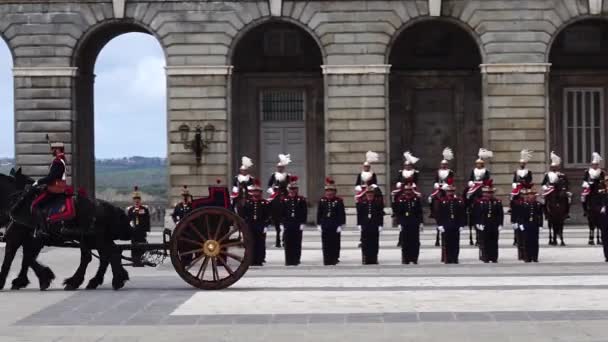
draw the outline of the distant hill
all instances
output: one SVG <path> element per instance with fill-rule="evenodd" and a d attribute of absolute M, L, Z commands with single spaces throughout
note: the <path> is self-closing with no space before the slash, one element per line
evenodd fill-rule
<path fill-rule="evenodd" d="M 10 170 L 14 165 L 14 159 L 12 158 L 0 158 L 0 173 L 7 174 L 11 171 Z"/>

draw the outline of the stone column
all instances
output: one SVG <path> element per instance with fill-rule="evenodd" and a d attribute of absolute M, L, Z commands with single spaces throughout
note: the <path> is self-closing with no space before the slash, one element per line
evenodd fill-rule
<path fill-rule="evenodd" d="M 24 173 L 36 178 L 47 174 L 51 159 L 49 146 L 46 139 L 47 133 L 52 141 L 59 141 L 65 143 L 69 180 L 71 183 L 71 177 L 73 146 L 73 122 L 74 118 L 72 92 L 77 69 L 72 67 L 15 67 L 13 71 L 15 94 L 15 147 L 16 165 L 23 168 Z"/>
<path fill-rule="evenodd" d="M 542 179 L 547 159 L 548 139 L 548 100 L 547 95 L 548 75 L 550 64 L 482 64 L 481 69 L 483 77 L 484 107 L 483 121 L 484 145 L 494 151 L 495 155 L 491 162 L 491 168 L 498 193 L 505 200 L 511 189 L 513 172 L 519 166 L 520 152 L 524 147 L 535 152 L 533 158 L 528 167 L 534 174 L 534 183 L 538 185 Z"/>
<path fill-rule="evenodd" d="M 228 131 L 230 126 L 228 92 L 232 70 L 232 66 L 170 66 L 166 68 L 168 83 L 168 113 L 169 127 L 168 148 L 169 164 L 170 204 L 178 200 L 183 185 L 187 185 L 194 196 L 204 196 L 208 193 L 207 187 L 215 182 L 219 177 L 224 185 L 229 181 L 228 177 L 231 159 L 228 154 L 230 142 Z M 203 127 L 208 124 L 212 124 L 215 128 L 214 136 L 209 148 L 205 150 L 200 164 L 197 163 L 194 152 L 185 148 L 180 137 L 179 127 L 184 124 L 190 127 L 190 140 L 194 139 L 194 130 L 197 125 Z"/>
<path fill-rule="evenodd" d="M 372 166 L 372 170 L 377 173 L 379 185 L 386 194 L 388 189 L 387 182 L 387 167 L 389 150 L 388 141 L 388 105 L 387 90 L 390 65 L 323 65 L 326 100 L 325 132 L 326 152 L 326 174 L 331 176 L 335 179 L 339 192 L 344 198 L 347 206 L 354 207 L 353 192 L 356 175 L 361 171 L 361 166 L 365 159 L 365 154 L 369 149 L 379 153 L 380 161 Z"/>

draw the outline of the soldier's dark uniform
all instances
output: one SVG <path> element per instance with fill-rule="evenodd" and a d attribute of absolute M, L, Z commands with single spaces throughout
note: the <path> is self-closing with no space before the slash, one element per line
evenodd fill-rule
<path fill-rule="evenodd" d="M 270 223 L 270 203 L 266 200 L 260 197 L 258 198 L 251 196 L 245 203 L 243 210 L 243 217 L 253 235 L 254 247 L 253 266 L 262 266 L 265 260 L 266 252 L 266 228 Z"/>
<path fill-rule="evenodd" d="M 306 199 L 302 196 L 299 195 L 294 197 L 288 196 L 282 200 L 282 218 L 281 222 L 283 226 L 285 258 L 285 265 L 290 266 L 300 265 L 302 245 L 302 231 L 307 219 L 307 206 Z"/>
<path fill-rule="evenodd" d="M 606 263 L 608 260 L 608 190 L 600 190 L 602 198 L 602 208 L 600 212 L 600 228 L 602 236 L 601 237 L 603 242 L 603 251 Z"/>
<path fill-rule="evenodd" d="M 404 194 L 398 197 L 397 201 L 393 207 L 395 211 L 395 215 L 400 228 L 402 263 L 407 264 L 412 263 L 417 264 L 420 250 L 420 227 L 423 222 L 422 204 L 419 198 L 412 193 L 410 194 Z"/>
<path fill-rule="evenodd" d="M 361 239 L 362 261 L 363 265 L 370 264 L 378 264 L 379 240 L 379 236 L 380 230 L 383 225 L 384 209 L 383 201 L 377 199 L 369 200 L 365 197 L 357 204 L 357 224 L 361 230 Z"/>
<path fill-rule="evenodd" d="M 133 228 L 132 233 L 132 243 L 147 243 L 146 237 L 148 232 L 150 231 L 150 213 L 148 207 L 144 205 L 135 206 L 135 205 L 127 208 L 127 215 Z M 134 266 L 142 266 L 142 258 L 144 251 L 137 248 L 132 248 L 131 255 L 133 259 Z"/>
<path fill-rule="evenodd" d="M 317 223 L 321 228 L 323 259 L 324 265 L 335 265 L 339 262 L 340 240 L 340 235 L 339 227 L 342 227 L 346 222 L 345 208 L 343 200 L 339 197 L 329 198 L 325 196 L 320 200 L 317 212 Z"/>
<path fill-rule="evenodd" d="M 597 190 L 604 190 L 604 184 L 605 174 L 604 170 L 599 169 L 595 177 L 591 175 L 590 169 L 586 169 L 584 174 L 583 181 L 583 192 L 581 197 L 582 199 L 582 203 L 584 214 L 588 212 L 586 197 L 590 190 L 590 189 L 597 188 Z"/>
<path fill-rule="evenodd" d="M 449 264 L 453 264 L 458 263 L 458 259 L 460 246 L 460 229 L 466 225 L 465 202 L 460 198 L 447 196 L 441 200 L 439 208 L 439 214 L 438 225 L 444 229 L 442 233 L 444 242 L 443 249 L 445 254 L 444 263 Z"/>
<path fill-rule="evenodd" d="M 531 201 L 526 200 L 522 202 L 518 209 L 517 219 L 518 219 L 519 228 L 522 232 L 523 252 L 523 260 L 526 262 L 538 262 L 539 248 L 539 233 L 543 225 L 543 208 L 542 204 L 535 200 Z"/>
<path fill-rule="evenodd" d="M 480 232 L 480 254 L 482 262 L 492 262 L 496 263 L 498 259 L 498 252 L 499 230 L 502 228 L 504 216 L 504 211 L 502 202 L 495 198 L 482 198 L 475 204 L 474 212 L 475 222 Z"/>
<path fill-rule="evenodd" d="M 174 208 L 172 215 L 171 215 L 174 223 L 177 223 L 193 210 L 191 200 L 192 198 L 186 186 L 185 185 L 182 191 L 182 196 L 184 200 L 177 204 Z"/>
<path fill-rule="evenodd" d="M 281 247 L 281 231 L 280 227 L 282 215 L 283 208 L 282 207 L 282 200 L 287 194 L 287 188 L 290 181 L 291 174 L 285 172 L 278 173 L 283 175 L 284 175 L 284 179 L 279 180 L 276 175 L 278 172 L 274 172 L 270 177 L 268 183 L 268 188 L 273 190 L 272 196 L 270 200 L 271 210 L 271 219 L 272 223 L 275 227 L 276 233 L 275 247 Z"/>

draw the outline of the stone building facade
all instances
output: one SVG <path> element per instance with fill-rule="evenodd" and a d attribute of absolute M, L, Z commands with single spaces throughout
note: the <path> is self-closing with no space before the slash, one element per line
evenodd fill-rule
<path fill-rule="evenodd" d="M 46 135 L 66 143 L 71 177 L 75 184 L 91 188 L 94 184 L 93 161 L 93 67 L 98 53 L 110 39 L 127 32 L 146 32 L 156 37 L 166 53 L 167 103 L 171 197 L 176 199 L 183 184 L 188 184 L 195 194 L 205 194 L 207 185 L 233 176 L 242 154 L 254 158 L 254 174 L 268 175 L 279 153 L 293 153 L 293 170 L 301 176 L 305 193 L 313 198 L 320 194 L 325 174 L 333 177 L 350 204 L 354 180 L 367 150 L 380 152 L 380 162 L 373 167 L 387 191 L 407 149 L 422 158 L 423 190 L 429 191 L 431 172 L 439 163 L 442 146 L 449 145 L 457 152 L 453 165 L 462 185 L 481 145 L 496 152 L 490 165 L 501 195 L 508 193 L 521 148 L 537 151 L 531 165 L 537 184 L 547 165 L 549 150 L 560 153 L 576 188 L 583 169 L 595 149 L 607 158 L 606 119 L 608 80 L 608 0 L 475 0 L 319 1 L 261 0 L 225 1 L 143 0 L 0 0 L 0 32 L 12 51 L 14 62 L 17 163 L 33 176 L 45 173 L 48 162 Z M 200 165 L 180 140 L 179 126 L 210 123 L 217 129 Z"/>

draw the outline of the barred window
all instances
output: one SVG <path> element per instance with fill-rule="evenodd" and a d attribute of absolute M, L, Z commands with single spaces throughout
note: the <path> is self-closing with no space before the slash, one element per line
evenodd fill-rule
<path fill-rule="evenodd" d="M 300 121 L 304 120 L 305 103 L 304 98 L 304 92 L 301 90 L 265 90 L 261 92 L 261 99 L 260 103 L 261 107 L 262 121 Z"/>
<path fill-rule="evenodd" d="M 604 98 L 604 92 L 602 88 L 566 88 L 564 91 L 564 105 L 563 118 L 564 132 L 565 162 L 565 167 L 584 167 L 590 162 L 591 154 L 597 152 L 604 156 L 605 138 L 603 132 L 605 131 Z"/>

